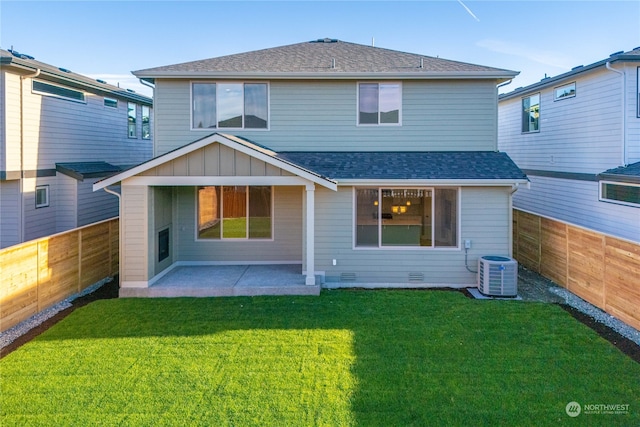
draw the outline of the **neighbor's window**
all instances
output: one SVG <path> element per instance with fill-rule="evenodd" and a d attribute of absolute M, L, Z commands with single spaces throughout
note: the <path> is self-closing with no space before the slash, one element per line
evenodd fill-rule
<path fill-rule="evenodd" d="M 145 105 L 142 105 L 141 110 L 142 108 L 142 139 L 150 139 L 150 107 Z"/>
<path fill-rule="evenodd" d="M 640 207 L 640 185 L 629 184 L 625 183 L 601 182 L 600 185 L 600 199 L 603 201 L 608 201 L 636 207 Z"/>
<path fill-rule="evenodd" d="M 574 82 L 569 84 L 554 88 L 554 100 L 559 100 L 567 98 L 576 97 L 576 83 Z"/>
<path fill-rule="evenodd" d="M 409 246 L 422 247 L 458 247 L 457 229 L 458 225 L 458 190 L 454 188 L 412 188 L 408 189 L 362 188 L 356 190 L 356 218 L 355 247 L 405 247 Z"/>
<path fill-rule="evenodd" d="M 129 102 L 128 105 L 128 138 L 137 138 L 136 132 L 137 108 L 136 104 Z"/>
<path fill-rule="evenodd" d="M 266 186 L 206 186 L 198 188 L 197 203 L 198 203 L 197 234 L 199 239 L 272 239 L 272 187 Z"/>
<path fill-rule="evenodd" d="M 104 101 L 104 106 L 113 108 L 117 108 L 118 104 L 118 100 L 116 99 L 110 98 L 106 98 L 105 96 Z"/>
<path fill-rule="evenodd" d="M 522 133 L 535 132 L 539 131 L 540 102 L 540 94 L 536 94 L 522 99 Z"/>
<path fill-rule="evenodd" d="M 42 185 L 35 188 L 35 207 L 38 208 L 49 207 L 49 185 Z"/>
<path fill-rule="evenodd" d="M 192 128 L 197 129 L 233 128 L 244 129 L 268 129 L 268 85 L 264 83 L 192 83 Z"/>
<path fill-rule="evenodd" d="M 402 88 L 400 83 L 360 83 L 358 86 L 358 125 L 395 125 L 400 124 L 401 120 Z"/>
<path fill-rule="evenodd" d="M 60 86 L 42 82 L 43 81 L 32 80 L 32 92 L 42 95 L 50 96 L 58 98 L 72 101 L 86 103 L 84 92 L 79 91 Z"/>

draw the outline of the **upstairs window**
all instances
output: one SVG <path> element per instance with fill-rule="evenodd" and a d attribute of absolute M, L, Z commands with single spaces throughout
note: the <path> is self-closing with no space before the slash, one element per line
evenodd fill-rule
<path fill-rule="evenodd" d="M 264 83 L 192 83 L 192 129 L 268 129 L 268 85 Z"/>
<path fill-rule="evenodd" d="M 576 95 L 576 83 L 574 82 L 569 84 L 554 88 L 554 101 L 575 97 Z"/>
<path fill-rule="evenodd" d="M 129 102 L 128 105 L 128 138 L 137 138 L 136 130 L 137 112 L 136 104 Z"/>
<path fill-rule="evenodd" d="M 358 125 L 399 125 L 401 121 L 402 88 L 400 83 L 360 83 L 358 86 Z"/>
<path fill-rule="evenodd" d="M 32 83 L 32 92 L 42 95 L 50 96 L 71 101 L 86 103 L 85 96 L 84 92 L 79 91 L 60 86 L 47 83 L 41 81 L 33 80 Z"/>
<path fill-rule="evenodd" d="M 104 97 L 104 106 L 112 108 L 117 108 L 118 106 L 118 100 L 116 99 Z"/>
<path fill-rule="evenodd" d="M 150 108 L 149 106 L 143 105 L 141 109 L 142 109 L 142 139 L 150 139 Z"/>
<path fill-rule="evenodd" d="M 522 133 L 539 132 L 540 105 L 540 94 L 536 94 L 531 96 L 523 98 L 522 101 Z"/>

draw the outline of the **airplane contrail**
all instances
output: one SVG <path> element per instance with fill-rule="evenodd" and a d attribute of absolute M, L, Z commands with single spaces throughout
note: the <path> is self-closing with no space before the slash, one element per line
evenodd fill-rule
<path fill-rule="evenodd" d="M 462 0 L 458 0 L 458 3 L 463 6 L 466 11 L 478 22 L 480 22 L 479 18 L 464 4 Z"/>

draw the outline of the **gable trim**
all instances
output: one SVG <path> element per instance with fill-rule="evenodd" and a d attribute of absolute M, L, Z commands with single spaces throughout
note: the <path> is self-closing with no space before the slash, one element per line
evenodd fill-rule
<path fill-rule="evenodd" d="M 303 168 L 293 163 L 275 157 L 277 153 L 267 148 L 246 142 L 241 139 L 228 135 L 218 133 L 214 133 L 184 146 L 159 156 L 123 172 L 108 178 L 99 181 L 94 184 L 93 189 L 95 191 L 102 189 L 121 181 L 128 180 L 137 175 L 193 152 L 214 143 L 218 143 L 291 173 L 305 180 L 322 186 L 337 192 L 337 183 Z M 196 177 L 202 179 L 207 177 Z M 173 177 L 165 177 L 170 179 Z"/>

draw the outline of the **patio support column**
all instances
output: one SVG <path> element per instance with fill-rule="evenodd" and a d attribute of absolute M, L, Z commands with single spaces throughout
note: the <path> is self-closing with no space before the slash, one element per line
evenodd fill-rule
<path fill-rule="evenodd" d="M 315 257 L 314 249 L 315 245 L 315 198 L 315 184 L 311 183 L 306 185 L 305 191 L 306 197 L 305 201 L 306 209 L 306 246 L 305 250 L 306 254 L 306 274 L 305 285 L 316 285 L 314 261 Z"/>

